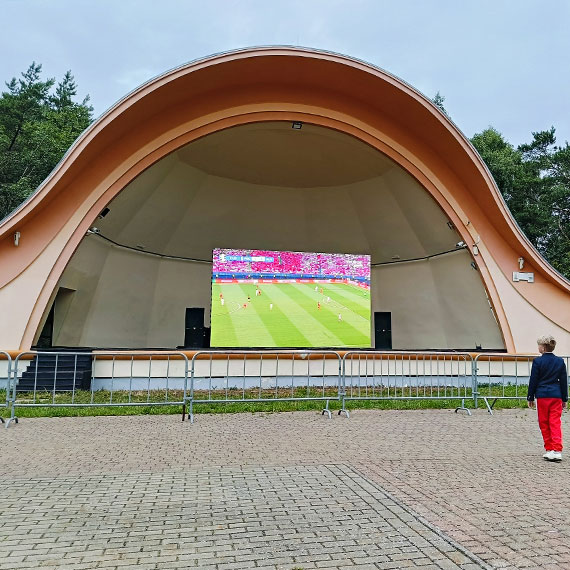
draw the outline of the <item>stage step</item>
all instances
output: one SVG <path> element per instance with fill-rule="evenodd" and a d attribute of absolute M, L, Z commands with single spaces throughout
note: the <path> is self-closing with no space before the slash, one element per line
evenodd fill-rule
<path fill-rule="evenodd" d="M 74 354 L 42 354 L 35 356 L 19 379 L 16 388 L 17 392 L 44 391 L 57 391 L 90 390 L 92 374 L 92 357 L 90 353 Z"/>

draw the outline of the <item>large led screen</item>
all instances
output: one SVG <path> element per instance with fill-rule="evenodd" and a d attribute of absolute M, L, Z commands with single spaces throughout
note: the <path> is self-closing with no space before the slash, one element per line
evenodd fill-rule
<path fill-rule="evenodd" d="M 362 255 L 231 249 L 215 249 L 213 253 L 211 320 L 211 347 L 285 347 L 294 348 L 323 347 L 371 347 L 370 324 L 370 256 Z"/>

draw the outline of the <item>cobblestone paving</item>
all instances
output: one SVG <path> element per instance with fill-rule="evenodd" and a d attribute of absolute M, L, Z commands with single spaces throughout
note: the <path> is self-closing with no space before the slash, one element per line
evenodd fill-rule
<path fill-rule="evenodd" d="M 208 530 L 214 539 L 195 537 L 206 542 L 200 551 L 219 556 L 234 549 L 227 519 L 215 522 L 215 515 L 224 513 L 257 527 L 239 543 L 244 559 L 219 563 L 216 569 L 257 567 L 284 568 L 350 568 L 394 568 L 424 565 L 429 568 L 475 567 L 463 547 L 496 568 L 570 568 L 570 460 L 555 465 L 543 461 L 535 412 L 524 410 L 499 411 L 492 417 L 480 410 L 470 417 L 444 410 L 355 411 L 349 420 L 335 415 L 331 421 L 313 412 L 197 416 L 193 427 L 174 416 L 26 419 L 7 430 L 0 428 L 0 568 L 129 568 L 135 554 L 143 560 L 136 568 L 214 567 L 211 562 L 195 563 L 181 529 Z M 278 552 L 303 551 L 302 537 L 292 535 L 304 527 L 317 534 L 330 559 L 279 559 Z M 8 558 L 33 549 L 47 556 L 42 565 L 6 565 Z M 182 520 L 189 511 L 183 497 L 204 510 L 200 525 Z M 89 540 L 91 562 L 68 564 L 66 556 L 85 551 L 85 540 Z M 395 561 L 386 550 L 386 528 L 394 529 L 389 542 L 407 556 Z M 268 536 L 280 537 L 271 541 L 278 551 L 265 544 L 262 558 L 251 544 Z M 343 544 L 336 539 L 339 529 L 357 535 L 346 540 L 365 540 L 364 544 Z M 270 522 L 265 515 L 273 510 L 286 519 Z M 160 531 L 172 535 L 172 544 L 152 535 Z M 449 544 L 431 524 L 462 546 Z M 179 545 L 183 552 L 168 553 L 167 544 Z M 570 415 L 565 412 L 563 422 L 567 434 Z M 73 532 L 81 536 L 82 544 L 73 544 Z M 124 536 L 130 527 L 138 542 Z M 204 484 L 225 478 L 226 485 Z M 20 524 L 14 528 L 13 509 Z"/>
<path fill-rule="evenodd" d="M 354 569 L 416 567 L 444 569 L 459 568 L 481 568 L 469 555 L 420 521 L 415 516 L 353 470 L 344 466 L 296 466 L 249 468 L 230 467 L 176 472 L 76 476 L 16 480 L 11 487 L 7 507 L 0 516 L 2 534 L 10 538 L 0 543 L 0 568 L 148 568 L 200 568 L 213 570 L 251 568 L 350 568 Z"/>

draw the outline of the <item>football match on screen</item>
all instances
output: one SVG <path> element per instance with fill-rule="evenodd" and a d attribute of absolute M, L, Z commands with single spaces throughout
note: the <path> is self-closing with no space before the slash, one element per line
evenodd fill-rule
<path fill-rule="evenodd" d="M 279 347 L 283 348 L 310 347 L 371 347 L 370 320 L 371 311 L 370 296 L 370 256 L 365 255 L 232 249 L 214 249 L 213 254 L 211 321 L 211 347 Z"/>

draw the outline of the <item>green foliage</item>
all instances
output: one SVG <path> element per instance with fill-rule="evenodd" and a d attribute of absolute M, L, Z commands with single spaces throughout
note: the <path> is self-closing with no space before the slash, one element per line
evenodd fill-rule
<path fill-rule="evenodd" d="M 66 73 L 62 81 L 56 85 L 54 78 L 41 81 L 41 65 L 33 62 L 20 79 L 13 78 L 10 82 L 6 83 L 7 89 L 0 98 L 0 219 L 6 216 L 30 195 L 50 173 L 77 137 L 92 121 L 92 108 L 88 103 L 88 96 L 80 104 L 73 100 L 77 93 L 77 87 L 70 71 Z"/>
<path fill-rule="evenodd" d="M 472 142 L 486 163 L 515 219 L 524 233 L 543 256 L 563 275 L 570 278 L 570 147 L 567 142 L 564 146 L 556 146 L 555 129 L 533 133 L 533 141 L 515 148 L 503 138 L 499 132 L 490 127 L 472 137 Z"/>
<path fill-rule="evenodd" d="M 432 101 L 436 107 L 437 107 L 447 116 L 449 116 L 444 106 L 445 98 L 438 90 Z"/>

